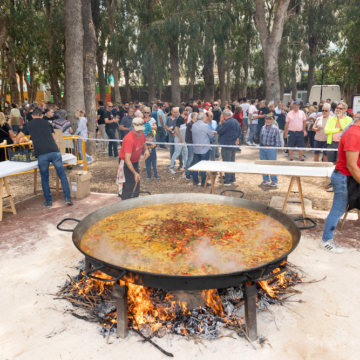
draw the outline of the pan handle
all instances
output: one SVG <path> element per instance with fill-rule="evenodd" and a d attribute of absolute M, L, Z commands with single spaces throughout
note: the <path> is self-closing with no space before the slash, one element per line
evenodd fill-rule
<path fill-rule="evenodd" d="M 300 230 L 307 229 L 311 229 L 316 227 L 317 225 L 312 219 L 308 218 L 296 218 L 298 219 L 294 219 L 294 221 L 303 221 L 307 220 L 311 222 L 314 225 L 299 227 Z"/>
<path fill-rule="evenodd" d="M 102 266 L 95 268 L 87 272 L 86 271 L 86 276 L 92 279 L 104 282 L 112 282 L 120 280 L 127 272 L 128 271 L 123 271 L 120 275 L 119 277 L 111 279 L 103 279 L 89 274 L 92 273 L 98 270 L 101 270 L 107 266 L 103 265 Z"/>
<path fill-rule="evenodd" d="M 239 196 L 241 197 L 239 198 L 243 198 L 244 196 L 244 192 L 239 190 L 223 190 L 220 194 L 220 195 L 224 195 L 222 194 L 229 191 L 232 192 L 237 192 L 243 194 Z"/>
<path fill-rule="evenodd" d="M 130 196 L 130 198 L 134 198 L 133 197 L 134 194 L 138 194 L 145 193 L 151 195 L 151 193 L 147 191 L 139 191 L 135 192 L 132 192 Z"/>
<path fill-rule="evenodd" d="M 66 229 L 60 228 L 60 225 L 64 223 L 66 221 L 74 221 L 80 223 L 80 220 L 79 220 L 72 218 L 66 218 L 62 220 L 57 226 L 57 228 L 59 231 L 72 232 L 75 230 L 73 229 Z"/>

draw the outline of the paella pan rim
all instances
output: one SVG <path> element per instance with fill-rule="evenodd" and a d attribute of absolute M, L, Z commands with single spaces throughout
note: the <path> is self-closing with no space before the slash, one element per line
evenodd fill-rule
<path fill-rule="evenodd" d="M 217 279 L 231 277 L 237 277 L 244 274 L 257 273 L 261 276 L 266 275 L 266 269 L 270 269 L 267 273 L 274 269 L 274 265 L 278 266 L 296 248 L 300 241 L 301 234 L 299 229 L 295 222 L 287 215 L 271 207 L 258 203 L 249 200 L 226 196 L 192 193 L 186 193 L 184 194 L 162 194 L 136 198 L 118 202 L 104 207 L 88 215 L 78 223 L 73 233 L 73 240 L 75 247 L 91 261 L 97 264 L 105 265 L 106 267 L 103 272 L 107 273 L 106 268 L 112 269 L 116 271 L 126 271 L 136 276 L 145 277 L 161 278 L 165 280 L 177 279 L 186 280 L 185 284 L 192 280 L 196 280 Z M 99 221 L 107 217 L 120 212 L 135 208 L 163 204 L 171 204 L 173 203 L 208 203 L 226 205 L 238 207 L 259 212 L 274 219 L 280 223 L 289 231 L 293 241 L 292 248 L 286 253 L 280 257 L 259 266 L 238 271 L 226 273 L 203 275 L 177 275 L 146 272 L 122 267 L 108 263 L 103 260 L 95 258 L 83 251 L 80 246 L 82 238 L 88 229 Z"/>

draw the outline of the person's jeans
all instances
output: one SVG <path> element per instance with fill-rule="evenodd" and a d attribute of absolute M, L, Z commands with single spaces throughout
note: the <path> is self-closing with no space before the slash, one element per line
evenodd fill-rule
<path fill-rule="evenodd" d="M 326 220 L 322 240 L 325 241 L 332 240 L 333 238 L 334 231 L 341 217 L 345 213 L 348 203 L 347 176 L 340 173 L 334 171 L 331 176 L 331 182 L 333 185 L 334 194 L 333 203 L 329 214 Z"/>
<path fill-rule="evenodd" d="M 166 132 L 164 128 L 162 127 L 158 127 L 157 131 L 159 135 L 159 142 L 165 142 L 166 134 Z M 162 144 L 158 146 L 161 148 L 165 148 L 165 145 Z"/>
<path fill-rule="evenodd" d="M 277 158 L 277 153 L 275 149 L 260 149 L 260 159 L 263 160 L 276 160 Z M 263 175 L 263 181 L 267 182 L 271 181 L 270 180 L 276 184 L 278 184 L 278 179 L 276 175 L 270 175 L 272 176 L 267 175 Z"/>
<path fill-rule="evenodd" d="M 249 143 L 254 144 L 253 139 L 257 131 L 257 124 L 253 124 L 249 125 L 247 137 L 247 142 L 251 142 Z"/>
<path fill-rule="evenodd" d="M 314 139 L 316 132 L 314 131 L 308 131 L 308 135 L 311 149 L 312 148 L 314 148 Z"/>
<path fill-rule="evenodd" d="M 14 133 L 18 133 L 17 132 L 19 125 L 12 125 L 12 130 Z"/>
<path fill-rule="evenodd" d="M 188 153 L 187 161 L 185 167 L 185 173 L 186 175 L 190 175 L 190 171 L 188 169 L 192 166 L 194 157 L 193 146 L 188 145 L 187 147 Z"/>
<path fill-rule="evenodd" d="M 102 124 L 98 125 L 98 126 L 100 133 L 102 139 L 106 140 L 107 138 L 105 127 L 107 126 L 105 124 Z M 101 141 L 101 147 L 103 150 L 107 150 L 106 149 L 107 142 L 105 141 Z"/>
<path fill-rule="evenodd" d="M 211 147 L 210 151 L 210 155 L 209 157 L 210 161 L 215 161 L 216 151 L 216 149 L 219 149 L 216 147 Z M 212 142 L 211 141 L 211 145 L 215 145 L 216 140 Z"/>
<path fill-rule="evenodd" d="M 77 140 L 78 146 L 79 160 L 82 160 L 83 159 L 82 148 L 82 140 L 78 139 Z M 93 158 L 86 153 L 86 159 L 87 163 L 89 163 L 93 161 Z"/>
<path fill-rule="evenodd" d="M 146 159 L 145 164 L 146 164 L 146 168 L 148 176 L 146 177 L 151 178 L 151 166 L 153 167 L 154 177 L 157 178 L 158 176 L 157 172 L 157 168 L 156 163 L 157 165 L 157 158 L 155 157 L 151 157 L 150 155 L 150 157 Z"/>
<path fill-rule="evenodd" d="M 170 145 L 175 143 L 175 137 L 173 135 L 169 134 L 170 153 L 170 158 L 171 160 L 175 151 L 175 145 Z M 182 154 L 180 154 L 179 159 L 179 163 L 180 169 L 183 165 L 183 159 Z"/>
<path fill-rule="evenodd" d="M 61 152 L 52 152 L 42 155 L 38 156 L 38 165 L 41 177 L 42 187 L 46 201 L 48 203 L 52 202 L 52 198 L 49 183 L 49 167 L 51 161 L 61 182 L 64 194 L 65 199 L 70 198 L 70 190 L 67 178 L 65 172 L 62 160 Z"/>
<path fill-rule="evenodd" d="M 217 147 L 215 149 L 215 157 L 218 157 L 216 158 L 220 157 L 220 149 L 221 148 Z M 216 135 L 215 145 L 219 145 L 219 137 L 220 136 Z"/>
<path fill-rule="evenodd" d="M 171 159 L 170 169 L 175 167 L 175 160 L 182 155 L 183 157 L 183 162 L 185 165 L 186 167 L 187 161 L 188 152 L 186 144 L 182 144 L 176 143 L 174 152 Z M 180 167 L 181 165 L 182 167 L 182 162 L 180 162 Z M 178 160 L 180 161 L 180 159 Z"/>
<path fill-rule="evenodd" d="M 284 130 L 280 130 L 279 128 L 280 137 L 281 147 L 284 147 L 285 143 L 284 134 Z"/>
<path fill-rule="evenodd" d="M 202 160 L 209 160 L 210 151 L 206 152 L 208 153 L 202 154 L 198 154 L 194 153 L 193 164 L 194 165 Z M 201 185 L 204 186 L 205 184 L 206 176 L 206 172 L 200 172 L 201 178 Z M 193 183 L 196 184 L 197 184 L 199 180 L 198 177 L 198 173 L 199 172 L 195 171 L 193 173 Z"/>
<path fill-rule="evenodd" d="M 119 156 L 117 150 L 117 142 L 115 141 L 110 141 L 109 144 L 109 156 L 113 156 L 113 152 L 114 153 L 114 157 L 118 157 Z M 109 129 L 106 131 L 109 139 L 116 139 L 115 133 L 115 129 Z"/>
<path fill-rule="evenodd" d="M 222 160 L 225 162 L 235 162 L 235 160 L 236 148 L 224 148 L 224 146 L 221 150 L 221 152 Z M 233 173 L 225 173 L 225 182 L 228 182 L 235 181 L 235 174 Z"/>

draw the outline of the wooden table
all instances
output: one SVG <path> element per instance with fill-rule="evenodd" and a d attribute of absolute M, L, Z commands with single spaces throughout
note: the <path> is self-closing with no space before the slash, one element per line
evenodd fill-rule
<path fill-rule="evenodd" d="M 301 177 L 330 177 L 333 171 L 334 167 L 331 163 L 324 164 L 311 162 L 267 161 L 256 161 L 255 163 L 239 162 L 204 161 L 203 161 L 200 162 L 192 166 L 188 171 L 194 171 L 207 172 L 207 180 L 210 179 L 211 183 L 211 194 L 215 193 L 215 178 L 214 174 L 219 173 L 222 184 L 222 188 L 224 189 L 224 185 L 222 175 L 225 173 L 235 173 L 262 174 L 286 176 L 291 176 L 290 184 L 287 192 L 282 211 L 285 213 L 286 209 L 292 189 L 295 183 L 297 183 L 299 195 L 302 212 L 303 217 L 306 217 L 304 201 L 301 184 Z M 206 190 L 206 183 L 204 187 L 204 193 Z"/>

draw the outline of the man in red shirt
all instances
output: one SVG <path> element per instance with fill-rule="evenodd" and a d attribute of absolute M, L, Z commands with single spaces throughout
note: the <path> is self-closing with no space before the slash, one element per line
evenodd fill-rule
<path fill-rule="evenodd" d="M 356 118 L 353 125 L 344 131 L 339 143 L 337 164 L 331 177 L 331 181 L 333 185 L 334 193 L 334 197 L 332 207 L 325 224 L 324 231 L 320 247 L 324 249 L 338 254 L 343 252 L 343 249 L 336 244 L 333 239 L 333 234 L 338 222 L 347 209 L 348 203 L 348 190 L 347 186 L 348 182 L 348 177 L 352 176 L 360 184 L 360 117 L 358 117 L 360 114 L 356 114 Z"/>
<path fill-rule="evenodd" d="M 138 184 L 134 192 L 139 192 L 140 190 L 139 160 L 143 151 L 146 160 L 150 155 L 150 154 L 146 144 L 146 138 L 144 134 L 145 125 L 144 123 L 144 119 L 137 117 L 132 120 L 133 130 L 124 137 L 121 149 L 119 153 L 120 161 L 117 178 L 117 183 L 119 187 L 119 196 L 123 200 L 130 199 L 136 183 Z M 132 197 L 139 197 L 138 193 Z"/>

